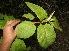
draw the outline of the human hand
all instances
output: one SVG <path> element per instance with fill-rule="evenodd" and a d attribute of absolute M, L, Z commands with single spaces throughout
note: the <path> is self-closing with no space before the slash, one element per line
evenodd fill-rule
<path fill-rule="evenodd" d="M 6 41 L 4 40 L 12 42 L 15 38 L 16 36 L 16 28 L 14 31 L 13 26 L 15 26 L 18 22 L 19 24 L 20 20 L 10 20 L 12 21 L 8 21 L 4 27 L 3 30 L 3 41 Z"/>
<path fill-rule="evenodd" d="M 2 42 L 0 46 L 0 50 L 3 51 L 9 51 L 10 49 L 11 44 L 15 38 L 16 36 L 16 28 L 14 31 L 13 26 L 15 26 L 18 22 L 19 24 L 20 20 L 10 20 L 12 21 L 8 21 L 4 27 L 3 30 L 3 35 Z"/>

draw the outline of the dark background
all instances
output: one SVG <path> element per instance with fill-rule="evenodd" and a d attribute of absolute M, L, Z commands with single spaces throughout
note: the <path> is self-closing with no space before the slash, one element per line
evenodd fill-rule
<path fill-rule="evenodd" d="M 28 39 L 24 41 L 26 42 L 24 43 L 26 43 L 28 47 L 30 45 L 32 47 L 31 51 L 69 51 L 69 0 L 0 0 L 0 13 L 5 14 L 6 13 L 8 15 L 12 15 L 16 18 L 18 18 L 22 20 L 23 20 L 22 17 L 22 16 L 24 13 L 33 12 L 26 6 L 25 2 L 28 1 L 32 3 L 36 4 L 42 7 L 46 10 L 48 14 L 50 14 L 55 10 L 56 11 L 54 15 L 55 15 L 58 20 L 60 25 L 63 30 L 63 32 L 61 32 L 57 30 L 55 30 L 57 35 L 56 40 L 54 43 L 55 44 L 53 44 L 46 49 L 41 48 L 38 43 L 36 37 L 35 39 L 34 35 Z M 2 34 L 2 30 L 0 30 L 0 34 Z"/>

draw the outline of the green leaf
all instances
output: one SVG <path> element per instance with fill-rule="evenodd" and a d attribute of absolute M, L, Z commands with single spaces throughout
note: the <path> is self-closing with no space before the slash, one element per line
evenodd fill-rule
<path fill-rule="evenodd" d="M 25 51 L 26 50 L 26 46 L 23 40 L 18 39 L 14 39 L 16 40 L 12 43 L 10 50 L 11 51 Z"/>
<path fill-rule="evenodd" d="M 16 19 L 12 16 L 2 15 L 3 18 L 4 16 L 4 20 L 0 20 L 0 29 L 4 29 L 3 28 L 5 25 L 7 21 L 13 20 Z"/>
<path fill-rule="evenodd" d="M 42 25 L 40 24 L 37 30 L 37 38 L 39 43 L 41 47 L 46 48 L 52 44 L 53 44 L 54 40 L 55 42 L 56 34 L 54 30 L 53 26 L 52 26 L 49 24 Z"/>
<path fill-rule="evenodd" d="M 24 39 L 28 38 L 34 34 L 36 29 L 36 27 L 32 22 L 28 21 L 25 21 L 17 25 L 17 37 L 20 38 L 24 38 Z"/>
<path fill-rule="evenodd" d="M 6 21 L 5 20 L 0 20 L 0 29 L 3 29 L 4 25 L 5 27 Z"/>
<path fill-rule="evenodd" d="M 30 46 L 26 48 L 26 51 L 30 51 L 31 49 L 31 47 Z"/>
<path fill-rule="evenodd" d="M 25 2 L 28 7 L 34 12 L 35 12 L 35 13 L 40 20 L 41 21 L 45 18 L 47 17 L 47 13 L 46 12 L 43 8 L 39 6 L 29 2 Z"/>
<path fill-rule="evenodd" d="M 31 19 L 29 20 L 33 20 L 35 17 L 30 13 L 26 14 L 25 14 L 21 17 L 25 16 L 24 17 Z"/>
<path fill-rule="evenodd" d="M 0 39 L 0 45 L 2 42 L 2 36 Z"/>
<path fill-rule="evenodd" d="M 4 19 L 7 21 L 14 20 L 16 19 L 12 16 L 10 16 L 4 15 Z"/>
<path fill-rule="evenodd" d="M 49 23 L 57 29 L 61 31 L 62 31 L 62 29 L 59 25 L 59 23 L 55 16 L 53 16 L 53 22 L 51 22 Z"/>
<path fill-rule="evenodd" d="M 0 13 L 0 19 L 4 19 L 3 18 L 4 15 Z"/>

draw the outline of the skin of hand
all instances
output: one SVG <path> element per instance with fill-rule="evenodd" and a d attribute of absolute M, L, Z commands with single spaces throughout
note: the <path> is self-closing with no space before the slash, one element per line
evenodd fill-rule
<path fill-rule="evenodd" d="M 0 51 L 9 51 L 10 49 L 11 44 L 14 40 L 16 37 L 16 28 L 14 31 L 13 26 L 15 26 L 18 22 L 19 24 L 20 20 L 10 20 L 12 21 L 8 21 L 4 27 L 3 30 L 3 35 L 2 42 L 0 46 Z"/>

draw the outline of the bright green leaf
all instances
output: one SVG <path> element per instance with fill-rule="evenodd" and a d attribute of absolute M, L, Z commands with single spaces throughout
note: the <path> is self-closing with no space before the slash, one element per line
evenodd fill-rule
<path fill-rule="evenodd" d="M 26 50 L 26 46 L 23 40 L 18 39 L 14 39 L 16 40 L 12 43 L 10 50 L 11 51 L 25 51 Z"/>
<path fill-rule="evenodd" d="M 4 29 L 3 28 L 5 25 L 7 21 L 13 20 L 16 19 L 12 16 L 2 15 L 3 18 L 4 16 L 4 20 L 0 20 L 0 29 Z"/>
<path fill-rule="evenodd" d="M 53 18 L 53 22 L 51 22 L 49 23 L 57 29 L 61 31 L 62 31 L 62 29 L 59 25 L 58 21 L 54 15 Z"/>
<path fill-rule="evenodd" d="M 53 26 L 52 26 L 49 24 L 42 25 L 40 24 L 37 30 L 37 38 L 39 43 L 41 47 L 46 48 L 52 44 L 53 44 L 54 40 L 55 42 L 56 34 L 54 30 Z"/>
<path fill-rule="evenodd" d="M 29 20 L 33 20 L 35 17 L 30 13 L 26 14 L 25 14 L 21 17 L 25 17 L 31 19 Z"/>
<path fill-rule="evenodd" d="M 3 18 L 4 15 L 0 13 L 0 19 L 4 19 Z"/>
<path fill-rule="evenodd" d="M 46 12 L 43 8 L 39 6 L 29 2 L 25 2 L 30 9 L 34 12 L 35 12 L 35 13 L 40 20 L 41 21 L 45 18 L 47 17 L 47 13 Z"/>
<path fill-rule="evenodd" d="M 16 19 L 12 16 L 10 16 L 4 15 L 4 19 L 7 21 L 14 20 Z"/>
<path fill-rule="evenodd" d="M 28 21 L 25 21 L 17 25 L 17 37 L 20 38 L 24 38 L 24 39 L 28 38 L 34 34 L 36 29 L 36 27 L 32 22 Z"/>
<path fill-rule="evenodd" d="M 6 21 L 5 20 L 0 20 L 0 29 L 3 29 L 4 25 L 5 27 Z"/>

